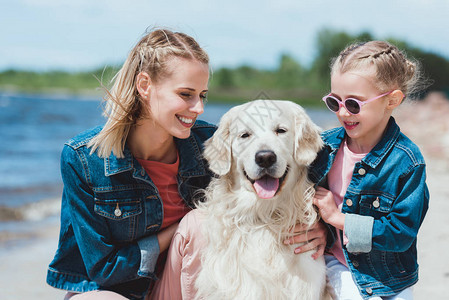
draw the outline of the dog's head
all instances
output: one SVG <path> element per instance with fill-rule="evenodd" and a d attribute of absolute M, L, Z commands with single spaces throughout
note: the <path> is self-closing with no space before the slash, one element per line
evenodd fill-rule
<path fill-rule="evenodd" d="M 207 141 L 204 154 L 209 163 L 210 169 L 221 177 L 230 174 L 232 178 L 240 178 L 245 180 L 235 183 L 245 188 L 254 190 L 259 198 L 267 199 L 275 197 L 288 179 L 292 182 L 298 179 L 294 177 L 295 172 L 289 177 L 292 169 L 305 168 L 315 159 L 317 153 L 322 146 L 322 142 L 319 133 L 320 129 L 309 118 L 301 106 L 289 101 L 271 100 L 256 100 L 233 108 L 224 115 L 215 134 Z"/>

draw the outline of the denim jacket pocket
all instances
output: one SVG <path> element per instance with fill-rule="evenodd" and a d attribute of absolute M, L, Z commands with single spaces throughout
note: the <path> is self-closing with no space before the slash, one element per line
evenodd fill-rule
<path fill-rule="evenodd" d="M 389 197 L 389 196 L 385 194 L 375 193 L 370 194 L 362 194 L 360 201 L 360 213 L 363 215 L 367 215 L 372 216 L 376 219 L 390 212 L 392 208 L 394 202 L 393 197 Z"/>
<path fill-rule="evenodd" d="M 95 213 L 106 218 L 106 222 L 108 223 L 112 237 L 116 241 L 129 241 L 135 239 L 138 224 L 137 219 L 140 214 L 142 214 L 142 202 L 140 197 L 133 197 L 128 194 L 126 198 L 122 198 L 115 193 L 104 193 L 106 194 L 96 195 L 94 209 Z"/>

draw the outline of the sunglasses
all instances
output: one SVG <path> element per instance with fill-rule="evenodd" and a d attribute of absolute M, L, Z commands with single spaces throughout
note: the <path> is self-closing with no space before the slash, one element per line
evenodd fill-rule
<path fill-rule="evenodd" d="M 343 101 L 340 100 L 330 94 L 323 97 L 322 99 L 326 104 L 329 109 L 330 110 L 334 112 L 338 112 L 341 106 L 345 107 L 345 108 L 350 114 L 354 115 L 360 113 L 362 106 L 368 103 L 387 95 L 391 94 L 394 91 L 390 91 L 390 92 L 385 93 L 371 99 L 369 99 L 365 101 L 361 101 L 354 98 L 348 98 Z"/>

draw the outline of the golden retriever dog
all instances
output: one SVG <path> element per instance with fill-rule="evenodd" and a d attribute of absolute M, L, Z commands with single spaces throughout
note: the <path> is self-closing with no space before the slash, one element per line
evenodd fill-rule
<path fill-rule="evenodd" d="M 294 248 L 299 245 L 286 245 L 282 242 L 291 235 L 291 229 L 298 223 L 311 225 L 318 220 L 317 214 L 312 205 L 313 186 L 307 177 L 308 169 L 322 145 L 318 127 L 313 123 L 300 106 L 292 102 L 276 100 L 256 100 L 230 109 L 222 118 L 215 134 L 206 143 L 204 154 L 210 165 L 211 170 L 217 174 L 205 192 L 206 201 L 198 204 L 198 212 L 204 216 L 203 235 L 208 243 L 201 256 L 202 267 L 195 284 L 198 299 L 321 299 L 325 289 L 325 264 L 322 257 L 316 260 L 311 257 L 311 253 L 294 254 Z"/>

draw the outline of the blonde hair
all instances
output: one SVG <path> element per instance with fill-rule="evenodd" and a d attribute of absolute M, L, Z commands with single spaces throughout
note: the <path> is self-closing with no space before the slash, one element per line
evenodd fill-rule
<path fill-rule="evenodd" d="M 353 70 L 370 73 L 374 76 L 374 83 L 379 90 L 385 92 L 396 89 L 401 90 L 406 97 L 417 92 L 422 88 L 419 86 L 421 75 L 420 66 L 418 62 L 408 58 L 405 53 L 399 50 L 396 46 L 384 41 L 372 41 L 364 43 L 354 44 L 347 47 L 340 53 L 338 57 L 334 58 L 331 64 L 331 75 L 337 72 L 343 73 Z"/>
<path fill-rule="evenodd" d="M 123 152 L 128 134 L 132 126 L 140 119 L 148 117 L 147 105 L 143 98 L 139 95 L 136 85 L 136 77 L 141 72 L 146 72 L 154 83 L 171 74 L 166 62 L 173 58 L 177 57 L 195 60 L 205 64 L 209 64 L 209 59 L 207 54 L 192 37 L 180 32 L 174 32 L 164 29 L 156 29 L 144 35 L 131 51 L 123 65 L 114 77 L 112 88 L 106 91 L 105 99 L 106 103 L 104 115 L 108 118 L 105 125 L 99 134 L 94 137 L 88 144 L 88 147 L 92 147 L 91 154 L 97 150 L 100 157 L 108 157 L 112 152 L 118 157 L 124 157 Z"/>

